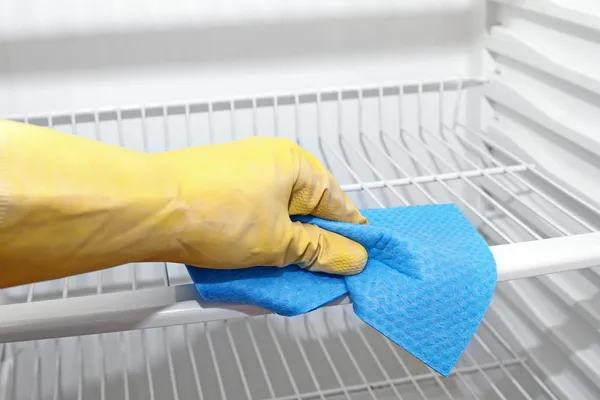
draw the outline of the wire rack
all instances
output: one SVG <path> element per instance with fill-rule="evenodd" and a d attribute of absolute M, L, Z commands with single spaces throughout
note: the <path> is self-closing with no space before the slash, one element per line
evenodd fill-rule
<path fill-rule="evenodd" d="M 555 398 L 535 372 L 527 359 L 516 354 L 489 323 L 483 325 L 449 378 L 443 379 L 367 326 L 354 321 L 348 321 L 349 329 L 324 334 L 316 329 L 333 314 L 351 320 L 356 318 L 348 307 L 317 311 L 313 314 L 286 320 L 276 315 L 147 330 L 7 344 L 1 383 L 3 399 L 122 399 L 393 399 L 441 399 L 478 398 L 482 399 Z M 306 335 L 297 335 L 298 324 L 311 331 Z"/>
<path fill-rule="evenodd" d="M 274 135 L 292 138 L 320 158 L 338 179 L 351 198 L 360 208 L 455 202 L 491 245 L 596 231 L 600 221 L 600 210 L 578 193 L 572 191 L 497 142 L 477 127 L 484 81 L 476 79 L 455 79 L 438 82 L 420 82 L 280 95 L 154 105 L 47 115 L 16 119 L 147 152 L 228 141 L 250 135 Z M 545 379 L 548 371 L 527 348 L 513 349 L 508 338 L 500 334 L 503 312 L 496 307 L 497 301 L 508 301 L 501 284 L 489 312 L 498 318 L 484 322 L 449 379 L 443 379 L 365 325 L 358 322 L 347 306 L 334 307 L 292 319 L 270 316 L 125 332 L 7 344 L 0 346 L 0 399 L 117 398 L 171 399 L 188 398 L 215 399 L 427 399 L 491 398 L 508 399 L 556 399 L 553 384 Z M 165 263 L 127 265 L 105 271 L 0 291 L 0 304 L 34 302 L 190 283 L 183 265 Z M 551 275 L 539 281 L 556 297 L 560 297 Z M 344 317 L 338 327 L 323 329 L 324 321 Z M 576 309 L 587 318 L 600 318 L 592 309 Z M 595 269 L 573 273 L 599 275 Z"/>

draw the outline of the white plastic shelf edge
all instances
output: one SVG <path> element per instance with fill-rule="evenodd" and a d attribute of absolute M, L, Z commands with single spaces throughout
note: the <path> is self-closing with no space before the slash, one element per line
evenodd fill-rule
<path fill-rule="evenodd" d="M 268 314 L 270 311 L 254 306 L 207 303 L 200 299 L 193 284 L 177 286 L 63 299 L 0 306 L 0 342 L 24 341 L 47 338 L 131 330 L 237 318 L 254 315 Z M 496 261 L 499 281 L 503 281 L 559 272 L 600 265 L 600 232 L 580 235 L 490 247 Z M 346 297 L 329 305 L 349 303 L 350 299 Z"/>

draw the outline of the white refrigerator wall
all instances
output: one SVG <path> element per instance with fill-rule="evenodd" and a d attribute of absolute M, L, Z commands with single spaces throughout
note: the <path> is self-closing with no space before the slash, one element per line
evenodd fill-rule
<path fill-rule="evenodd" d="M 493 138 L 568 185 L 574 191 L 594 203 L 600 196 L 600 105 L 600 13 L 594 1 L 475 0 L 421 1 L 390 1 L 378 0 L 281 2 L 273 0 L 253 1 L 145 1 L 91 0 L 83 1 L 5 0 L 0 3 L 0 116 L 18 116 L 100 108 L 278 93 L 294 93 L 320 89 L 425 80 L 434 81 L 454 77 L 491 77 L 484 91 L 468 91 L 462 119 L 471 127 L 481 126 Z M 497 327 L 513 339 L 514 345 L 537 360 L 557 392 L 576 398 L 595 398 L 600 392 L 600 268 L 501 284 L 489 314 Z M 565 224 L 562 230 L 534 227 L 539 238 L 581 232 L 581 227 Z M 424 107 L 422 120 L 437 121 L 437 108 Z M 525 192 L 522 197 L 535 207 L 538 198 Z M 512 240 L 534 240 L 515 230 Z M 580 208 L 572 210 L 584 218 L 590 213 Z M 496 222 L 510 232 L 510 220 Z M 515 205 L 509 210 L 522 216 L 524 210 Z M 501 196 L 497 188 L 488 187 L 490 194 Z M 551 219 L 553 210 L 543 210 Z"/>
<path fill-rule="evenodd" d="M 318 88 L 479 75 L 480 43 L 483 26 L 483 3 L 473 0 L 398 2 L 361 0 L 349 2 L 336 0 L 295 2 L 229 0 L 225 2 L 84 0 L 66 0 L 48 3 L 42 0 L 4 0 L 0 6 L 0 86 L 0 109 L 2 115 L 18 115 L 42 112 L 209 98 L 224 98 L 246 94 L 301 91 Z"/>
<path fill-rule="evenodd" d="M 494 64 L 494 72 L 485 90 L 486 110 L 492 118 L 487 119 L 484 128 L 493 139 L 509 145 L 511 149 L 564 183 L 572 190 L 594 204 L 598 204 L 600 165 L 600 3 L 589 1 L 499 1 L 490 1 L 488 12 L 491 30 L 485 45 Z M 571 398 L 595 398 L 600 384 L 600 268 L 545 276 L 540 278 L 504 283 L 496 293 L 492 315 L 503 322 L 512 333 L 517 346 L 528 349 L 544 368 L 557 389 Z M 536 233 L 541 237 L 580 233 L 582 227 L 559 220 L 557 229 L 546 226 L 535 226 Z M 588 211 L 579 207 L 572 210 L 582 217 L 590 216 Z M 536 204 L 536 195 L 524 194 L 529 204 Z M 517 232 L 513 238 L 530 240 L 535 238 L 520 238 Z M 520 212 L 516 204 L 510 210 Z M 551 217 L 551 210 L 541 210 Z"/>

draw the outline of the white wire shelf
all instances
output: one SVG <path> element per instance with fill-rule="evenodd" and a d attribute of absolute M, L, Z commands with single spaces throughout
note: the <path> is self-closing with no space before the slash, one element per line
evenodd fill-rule
<path fill-rule="evenodd" d="M 343 188 L 359 207 L 383 207 L 451 202 L 457 204 L 492 245 L 528 242 L 517 246 L 491 247 L 498 261 L 499 281 L 592 266 L 600 264 L 600 250 L 588 245 L 598 240 L 596 229 L 599 223 L 600 208 L 570 191 L 490 139 L 484 133 L 460 122 L 464 113 L 463 94 L 477 90 L 487 81 L 479 79 L 454 79 L 446 81 L 420 82 L 359 88 L 327 89 L 317 93 L 274 94 L 225 100 L 184 102 L 25 117 L 16 119 L 147 152 L 226 141 L 250 135 L 274 133 L 294 139 L 319 157 L 341 182 Z M 27 303 L 152 288 L 191 283 L 183 266 L 169 263 L 122 266 L 105 271 L 0 291 L 0 304 Z M 594 218 L 583 216 L 556 199 L 556 191 L 590 212 Z M 489 189 L 490 184 L 505 197 L 499 199 Z M 576 248 L 581 251 L 560 252 L 561 248 Z M 562 217 L 551 216 L 550 208 Z M 523 209 L 529 220 L 522 218 Z"/>
<path fill-rule="evenodd" d="M 4 399 L 76 398 L 81 399 L 178 399 L 182 398 L 221 399 L 456 399 L 464 398 L 485 399 L 556 399 L 551 391 L 536 374 L 530 361 L 516 353 L 490 324 L 484 323 L 449 378 L 443 379 L 372 329 L 357 321 L 357 317 L 347 308 L 323 309 L 309 315 L 288 319 L 272 315 L 268 316 L 146 330 L 5 344 L 0 365 L 0 396 Z M 332 321 L 345 327 L 330 329 L 326 321 Z M 305 334 L 298 334 L 299 327 L 305 328 Z"/>
<path fill-rule="evenodd" d="M 281 95 L 58 114 L 25 118 L 21 120 L 148 152 L 226 141 L 250 135 L 275 133 L 296 140 L 324 162 L 359 207 L 388 207 L 417 204 L 456 203 L 489 243 L 497 260 L 500 281 L 600 265 L 600 249 L 589 244 L 599 242 L 600 209 L 490 138 L 484 131 L 463 122 L 470 100 L 477 99 L 482 80 L 456 79 L 443 82 L 428 82 Z M 270 335 L 282 361 L 277 368 L 292 389 L 277 391 L 265 355 L 255 346 L 265 336 L 252 333 L 255 322 L 270 331 L 267 321 L 278 320 L 273 316 L 242 318 L 266 313 L 253 307 L 201 303 L 183 266 L 167 263 L 129 265 L 89 274 L 0 291 L 0 343 L 44 339 L 40 342 L 8 343 L 1 347 L 4 355 L 0 377 L 31 376 L 41 393 L 49 393 L 44 379 L 36 375 L 40 357 L 21 361 L 13 355 L 44 348 L 52 354 L 81 349 L 80 340 L 141 342 L 137 335 L 177 335 L 193 329 L 193 339 L 205 341 L 213 367 L 201 367 L 192 357 L 199 349 L 195 346 L 171 349 L 169 341 L 158 358 L 166 369 L 159 384 L 152 360 L 141 376 L 120 359 L 130 350 L 115 350 L 115 356 L 99 345 L 90 376 L 67 374 L 60 357 L 55 356 L 55 385 L 50 389 L 56 399 L 67 391 L 72 398 L 135 398 L 132 380 L 144 381 L 145 398 L 186 398 L 190 397 L 234 399 L 425 398 L 556 398 L 537 374 L 536 364 L 527 352 L 518 355 L 487 321 L 473 343 L 487 350 L 490 361 L 481 361 L 469 350 L 449 380 L 442 381 L 428 369 L 420 372 L 384 372 L 381 356 L 371 355 L 374 365 L 362 367 L 363 357 L 345 363 L 354 367 L 359 380 L 350 384 L 332 363 L 339 359 L 328 355 L 324 361 L 311 365 L 309 351 L 301 346 L 317 346 L 320 354 L 328 354 L 328 346 L 347 347 L 342 336 L 295 342 L 300 353 L 289 359 L 304 359 L 307 376 L 304 383 L 297 382 L 275 337 Z M 250 368 L 235 340 L 238 330 L 227 331 L 228 324 L 241 326 L 258 364 Z M 217 340 L 228 340 L 233 365 L 221 365 L 214 349 Z M 321 387 L 315 370 L 329 364 L 332 387 Z M 171 352 L 189 352 L 188 369 L 176 366 Z M 586 318 L 600 320 L 593 310 L 577 309 Z M 263 382 L 265 394 L 250 387 L 255 379 Z M 360 340 L 367 349 L 382 337 Z M 369 329 L 362 326 L 349 331 L 364 336 Z M 78 339 L 62 337 L 94 333 L 101 335 Z M 141 353 L 147 361 L 153 352 L 142 348 Z M 378 379 L 367 374 L 372 370 L 382 371 Z M 192 376 L 187 384 L 179 382 L 185 374 Z M 341 312 L 339 306 L 318 313 Z M 395 351 L 397 363 L 406 356 Z M 511 354 L 503 359 L 499 347 Z M 494 332 L 483 338 L 482 329 Z"/>

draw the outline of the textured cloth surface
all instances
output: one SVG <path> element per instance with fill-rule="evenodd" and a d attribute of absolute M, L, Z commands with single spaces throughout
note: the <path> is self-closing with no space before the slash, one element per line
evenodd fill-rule
<path fill-rule="evenodd" d="M 291 316 L 309 312 L 348 293 L 352 300 L 355 312 L 360 318 L 442 375 L 447 376 L 474 334 L 490 302 L 496 284 L 496 271 L 494 259 L 486 243 L 457 208 L 452 205 L 429 205 L 387 209 L 369 209 L 360 211 L 369 221 L 370 225 L 357 225 L 328 221 L 311 217 L 294 217 L 293 219 L 313 224 L 355 240 L 367 249 L 369 259 L 364 271 L 358 275 L 343 277 L 309 272 L 294 266 L 283 268 L 264 267 L 236 270 L 217 270 L 188 267 L 189 272 L 202 298 L 206 300 L 257 305 L 282 315 Z"/>

